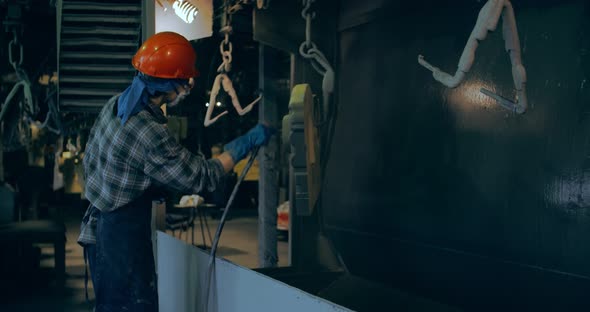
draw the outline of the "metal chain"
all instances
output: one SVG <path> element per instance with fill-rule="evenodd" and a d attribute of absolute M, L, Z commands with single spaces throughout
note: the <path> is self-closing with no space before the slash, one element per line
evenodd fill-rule
<path fill-rule="evenodd" d="M 18 91 L 22 88 L 22 97 L 18 102 L 20 108 L 25 115 L 33 115 L 37 113 L 37 110 L 32 93 L 30 80 L 25 70 L 21 67 L 24 59 L 23 45 L 20 43 L 18 30 L 16 27 L 12 29 L 13 38 L 8 45 L 8 52 L 9 62 L 13 68 L 19 81 L 14 85 L 12 89 L 4 100 L 0 114 L 0 122 L 2 121 L 9 107 L 17 95 Z M 15 50 L 19 57 L 15 60 Z"/>
<path fill-rule="evenodd" d="M 305 58 L 310 60 L 311 65 L 319 74 L 323 76 L 322 83 L 322 99 L 323 113 L 325 117 L 323 121 L 313 121 L 318 126 L 323 124 L 330 114 L 329 104 L 331 95 L 334 91 L 335 75 L 333 68 L 325 56 L 311 39 L 311 20 L 315 18 L 315 12 L 311 13 L 310 10 L 311 4 L 316 0 L 302 0 L 303 8 L 301 14 L 302 18 L 306 20 L 305 35 L 305 41 L 300 44 L 299 51 L 300 55 Z"/>
<path fill-rule="evenodd" d="M 18 39 L 17 29 L 12 30 L 13 35 L 13 39 L 9 42 L 8 51 L 9 49 L 9 61 L 15 71 L 19 71 L 18 70 L 22 64 L 23 60 L 23 47 L 20 43 Z M 15 60 L 13 55 L 13 51 L 15 47 L 18 49 L 19 57 L 18 61 Z"/>
<path fill-rule="evenodd" d="M 301 13 L 302 18 L 306 20 L 305 35 L 305 41 L 300 44 L 299 51 L 300 55 L 305 58 L 310 60 L 311 64 L 314 68 L 320 75 L 324 75 L 328 69 L 328 66 L 331 70 L 329 63 L 323 54 L 319 50 L 317 46 L 311 39 L 311 20 L 315 18 L 316 14 L 315 12 L 310 12 L 311 4 L 316 0 L 303 0 L 303 9 Z"/>
<path fill-rule="evenodd" d="M 312 49 L 317 49 L 317 47 L 311 39 L 311 21 L 315 16 L 315 12 L 311 13 L 309 12 L 311 5 L 316 0 L 303 0 L 302 2 L 304 7 L 301 13 L 302 18 L 306 21 L 305 36 L 305 41 L 300 45 L 299 52 L 303 57 L 310 58 L 311 56 L 307 50 Z"/>
<path fill-rule="evenodd" d="M 222 73 L 228 73 L 231 69 L 231 63 L 233 59 L 232 55 L 233 47 L 232 43 L 230 40 L 230 34 L 232 33 L 233 29 L 231 25 L 232 19 L 233 14 L 245 7 L 243 6 L 249 4 L 249 0 L 240 0 L 236 2 L 232 5 L 230 0 L 225 0 L 224 3 L 225 25 L 219 30 L 224 36 L 224 38 L 220 44 L 220 48 L 219 48 L 222 59 L 222 64 L 218 67 L 217 72 Z"/>
<path fill-rule="evenodd" d="M 219 50 L 222 58 L 222 64 L 218 67 L 217 71 L 220 73 L 226 73 L 230 71 L 231 67 L 233 46 L 230 40 L 229 36 L 233 29 L 231 25 L 232 14 L 238 11 L 237 6 L 241 7 L 239 3 L 232 6 L 230 6 L 230 0 L 225 0 L 224 4 L 225 24 L 219 31 L 224 34 L 224 39 L 221 41 Z"/>
<path fill-rule="evenodd" d="M 231 5 L 229 0 L 224 0 L 225 25 L 219 30 L 225 37 L 220 43 L 219 50 L 222 58 L 222 62 L 217 69 L 218 73 L 211 88 L 209 103 L 205 117 L 204 126 L 207 127 L 216 122 L 219 118 L 228 113 L 227 110 L 213 118 L 212 115 L 218 93 L 222 89 L 230 96 L 232 103 L 239 115 L 243 115 L 251 111 L 252 107 L 262 98 L 262 94 L 256 99 L 244 108 L 242 108 L 231 80 L 227 74 L 231 69 L 232 56 L 233 46 L 229 38 L 232 31 L 231 20 L 233 14 L 243 8 L 242 4 L 248 4 L 249 0 L 240 0 Z"/>

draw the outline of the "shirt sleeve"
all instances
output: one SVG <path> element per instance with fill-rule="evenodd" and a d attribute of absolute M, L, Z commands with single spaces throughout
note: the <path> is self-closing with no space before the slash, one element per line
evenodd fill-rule
<path fill-rule="evenodd" d="M 225 173 L 222 165 L 220 161 L 216 159 L 205 160 L 203 157 L 193 154 L 174 140 L 164 126 L 156 126 L 150 132 L 153 138 L 145 138 L 151 140 L 146 151 L 144 169 L 145 174 L 152 178 L 160 184 L 178 191 L 193 194 L 198 194 L 204 190 L 213 191 L 217 186 L 221 178 Z"/>

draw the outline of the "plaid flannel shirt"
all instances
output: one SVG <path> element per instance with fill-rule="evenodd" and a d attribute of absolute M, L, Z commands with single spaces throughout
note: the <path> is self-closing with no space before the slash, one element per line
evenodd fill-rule
<path fill-rule="evenodd" d="M 217 159 L 207 160 L 191 153 L 177 142 L 169 133 L 166 126 L 167 120 L 160 108 L 156 106 L 150 106 L 131 117 L 123 126 L 116 112 L 118 96 L 114 96 L 106 104 L 99 115 L 90 133 L 83 160 L 85 179 L 85 195 L 90 204 L 82 221 L 81 233 L 77 241 L 81 244 L 96 244 L 96 209 L 105 212 L 112 211 L 133 201 L 151 187 L 164 187 L 188 194 L 197 194 L 205 189 L 213 191 L 224 174 L 223 166 Z"/>

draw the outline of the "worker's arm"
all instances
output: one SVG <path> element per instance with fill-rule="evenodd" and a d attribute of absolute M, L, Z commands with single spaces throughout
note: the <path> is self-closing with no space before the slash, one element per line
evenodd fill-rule
<path fill-rule="evenodd" d="M 226 173 L 230 172 L 241 160 L 247 156 L 250 151 L 256 147 L 267 144 L 270 138 L 276 131 L 268 126 L 261 124 L 259 124 L 250 130 L 244 135 L 239 137 L 224 146 L 225 151 L 217 158 L 221 163 Z"/>
<path fill-rule="evenodd" d="M 145 157 L 144 172 L 160 183 L 176 190 L 192 194 L 196 194 L 204 190 L 213 191 L 217 186 L 222 176 L 231 171 L 237 162 L 247 156 L 248 152 L 255 147 L 266 144 L 274 131 L 269 128 L 259 124 L 244 135 L 237 138 L 225 146 L 226 151 L 216 159 L 206 160 L 202 157 L 191 153 L 179 144 L 169 134 L 164 126 L 155 126 L 145 135 L 147 148 Z"/>
<path fill-rule="evenodd" d="M 229 152 L 225 152 L 221 154 L 216 158 L 221 162 L 225 173 L 228 173 L 234 168 L 235 164 Z"/>
<path fill-rule="evenodd" d="M 225 152 L 221 154 L 218 158 L 222 164 L 226 173 L 232 170 L 237 163 L 246 157 L 251 150 L 259 146 L 266 145 L 273 134 L 274 134 L 275 130 L 263 124 L 258 124 L 247 132 L 246 134 L 237 138 L 225 145 Z"/>
<path fill-rule="evenodd" d="M 140 137 L 145 138 L 144 143 L 146 147 L 143 166 L 144 173 L 159 183 L 180 192 L 188 194 L 197 194 L 203 191 L 214 191 L 217 187 L 221 179 L 225 174 L 229 168 L 234 167 L 232 162 L 226 155 L 224 160 L 213 159 L 207 160 L 200 156 L 192 153 L 178 143 L 174 138 L 170 136 L 167 130 L 164 126 L 155 126 L 149 132 Z"/>
<path fill-rule="evenodd" d="M 254 148 L 265 145 L 267 144 L 270 138 L 276 131 L 276 130 L 265 125 L 261 124 L 257 124 L 256 126 L 251 129 L 244 135 L 237 138 L 225 145 L 224 149 L 227 154 L 228 152 L 233 162 L 233 163 L 230 169 L 241 160 L 245 158 Z"/>

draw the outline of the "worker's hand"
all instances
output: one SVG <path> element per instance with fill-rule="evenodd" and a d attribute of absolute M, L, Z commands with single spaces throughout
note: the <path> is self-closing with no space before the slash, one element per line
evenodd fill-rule
<path fill-rule="evenodd" d="M 250 151 L 256 147 L 266 145 L 271 137 L 276 131 L 276 130 L 267 126 L 262 124 L 258 124 L 250 130 L 244 135 L 237 138 L 229 143 L 225 145 L 224 150 L 230 154 L 234 162 L 236 163 L 247 156 Z"/>

